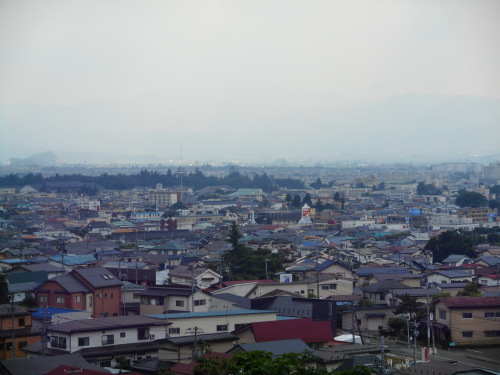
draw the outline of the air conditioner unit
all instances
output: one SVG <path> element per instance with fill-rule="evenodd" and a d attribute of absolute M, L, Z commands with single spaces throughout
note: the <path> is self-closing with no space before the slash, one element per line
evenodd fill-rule
<path fill-rule="evenodd" d="M 154 340 L 155 339 L 155 335 L 154 334 L 150 334 L 150 340 Z"/>

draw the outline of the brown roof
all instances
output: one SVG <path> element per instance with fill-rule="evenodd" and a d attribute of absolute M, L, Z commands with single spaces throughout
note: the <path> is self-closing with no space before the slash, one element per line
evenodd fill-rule
<path fill-rule="evenodd" d="M 450 308 L 469 307 L 473 308 L 474 307 L 496 307 L 500 308 L 500 297 L 447 297 L 441 298 L 437 302 L 441 301 L 446 307 Z"/>

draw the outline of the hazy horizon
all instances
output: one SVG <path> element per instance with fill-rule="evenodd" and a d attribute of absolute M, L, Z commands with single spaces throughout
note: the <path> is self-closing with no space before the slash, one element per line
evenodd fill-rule
<path fill-rule="evenodd" d="M 487 155 L 500 155 L 500 50 L 498 46 L 500 2 L 494 0 L 416 1 L 278 1 L 183 1 L 95 0 L 70 2 L 59 0 L 45 2 L 0 0 L 0 162 L 50 150 L 70 161 L 132 159 L 168 162 L 182 159 L 189 160 L 308 160 L 327 161 L 351 159 L 381 161 L 471 160 Z"/>

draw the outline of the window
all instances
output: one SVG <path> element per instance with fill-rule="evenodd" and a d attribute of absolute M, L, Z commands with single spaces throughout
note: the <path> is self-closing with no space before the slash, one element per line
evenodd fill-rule
<path fill-rule="evenodd" d="M 179 307 L 184 307 L 184 301 L 176 300 L 176 306 Z"/>
<path fill-rule="evenodd" d="M 473 336 L 473 332 L 471 331 L 463 331 L 462 333 L 462 337 L 465 338 L 472 338 Z"/>
<path fill-rule="evenodd" d="M 6 342 L 6 350 L 12 350 L 12 346 L 13 348 L 12 342 L 8 342 L 7 344 Z"/>
<path fill-rule="evenodd" d="M 51 346 L 55 348 L 67 349 L 66 348 L 66 339 L 67 338 L 63 337 L 54 336 L 53 338 L 52 336 Z"/>
<path fill-rule="evenodd" d="M 81 337 L 79 338 L 78 339 L 78 344 L 79 348 L 81 346 L 89 346 L 89 337 Z"/>
<path fill-rule="evenodd" d="M 138 340 L 142 340 L 150 338 L 149 337 L 149 328 L 144 328 L 142 327 L 137 329 L 137 336 Z"/>
<path fill-rule="evenodd" d="M 104 313 L 100 313 L 100 316 L 103 317 L 108 317 L 108 313 L 106 312 Z"/>
<path fill-rule="evenodd" d="M 168 331 L 169 334 L 180 334 L 180 328 L 169 328 Z"/>
<path fill-rule="evenodd" d="M 491 318 L 500 317 L 500 312 L 485 312 L 484 315 L 485 318 Z"/>
<path fill-rule="evenodd" d="M 125 332 L 121 332 L 120 334 L 120 338 L 125 338 L 126 337 L 126 333 Z"/>
<path fill-rule="evenodd" d="M 81 296 L 74 296 L 74 302 L 76 303 L 80 303 L 81 301 Z"/>
<path fill-rule="evenodd" d="M 25 318 L 19 318 L 18 321 L 18 326 L 25 326 Z"/>
<path fill-rule="evenodd" d="M 470 312 L 466 312 L 468 313 L 462 313 L 462 318 L 467 319 L 471 319 L 472 317 L 472 313 Z"/>
<path fill-rule="evenodd" d="M 333 290 L 337 289 L 337 284 L 330 284 L 329 287 L 329 289 L 335 289 Z"/>
<path fill-rule="evenodd" d="M 241 329 L 242 328 L 248 325 L 249 324 L 244 323 L 242 324 L 235 324 L 235 330 Z"/>
<path fill-rule="evenodd" d="M 194 305 L 197 306 L 206 305 L 206 299 L 202 299 L 200 300 L 196 300 L 194 301 Z"/>
<path fill-rule="evenodd" d="M 110 345 L 114 344 L 114 335 L 112 334 L 108 335 L 103 335 L 102 338 L 102 345 Z"/>
<path fill-rule="evenodd" d="M 57 296 L 56 299 L 56 303 L 59 304 L 63 304 L 64 302 L 64 296 Z"/>
<path fill-rule="evenodd" d="M 327 285 L 322 285 L 322 290 L 328 290 L 329 288 L 329 286 Z"/>
<path fill-rule="evenodd" d="M 112 363 L 111 365 L 111 360 L 107 360 L 109 361 L 100 361 L 99 364 L 100 367 L 111 367 Z"/>
<path fill-rule="evenodd" d="M 216 329 L 218 332 L 221 331 L 227 331 L 228 329 L 228 325 L 218 325 L 217 324 Z"/>
<path fill-rule="evenodd" d="M 500 331 L 485 331 L 484 334 L 485 332 L 485 337 L 500 337 Z"/>
<path fill-rule="evenodd" d="M 47 296 L 45 295 L 40 295 L 39 297 L 39 301 L 40 303 L 45 302 L 47 302 Z"/>
<path fill-rule="evenodd" d="M 446 315 L 446 310 L 440 309 L 439 310 L 439 318 L 445 320 L 446 320 L 447 314 Z"/>

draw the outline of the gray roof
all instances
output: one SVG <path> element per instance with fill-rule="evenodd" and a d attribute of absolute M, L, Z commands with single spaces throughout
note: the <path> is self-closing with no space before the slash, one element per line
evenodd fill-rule
<path fill-rule="evenodd" d="M 233 334 L 226 332 L 219 333 L 203 334 L 198 334 L 196 337 L 197 341 L 209 342 L 230 341 L 234 341 L 239 339 L 239 337 Z M 190 336 L 171 337 L 166 340 L 176 345 L 183 345 L 195 343 L 195 335 L 188 335 Z"/>
<path fill-rule="evenodd" d="M 441 262 L 444 263 L 454 263 L 458 262 L 464 258 L 466 258 L 472 260 L 472 259 L 465 255 L 457 254 L 454 254 L 450 255 Z"/>
<path fill-rule="evenodd" d="M 259 343 L 241 344 L 237 346 L 244 351 L 263 351 L 272 353 L 273 356 L 279 356 L 288 353 L 302 353 L 306 351 L 315 352 L 300 339 L 291 339 L 289 340 L 283 340 L 264 342 Z"/>
<path fill-rule="evenodd" d="M 36 375 L 42 375 L 62 365 L 67 365 L 75 367 L 97 371 L 103 371 L 102 367 L 90 364 L 78 353 L 72 353 L 74 354 L 69 354 L 57 356 L 48 356 L 11 360 L 4 360 L 0 362 L 7 370 L 9 374 Z"/>
<path fill-rule="evenodd" d="M 251 299 L 249 298 L 239 296 L 229 293 L 220 293 L 222 294 L 217 294 L 212 296 L 213 298 L 222 299 L 230 302 L 238 307 L 242 308 L 243 309 L 251 309 Z"/>
<path fill-rule="evenodd" d="M 408 285 L 399 282 L 395 280 L 394 280 L 387 279 L 380 282 L 364 287 L 360 287 L 361 290 L 365 292 L 373 292 L 371 293 L 382 292 L 390 291 L 393 289 L 407 289 Z"/>
<path fill-rule="evenodd" d="M 123 316 L 117 316 L 100 318 L 76 320 L 53 325 L 46 329 L 50 331 L 65 332 L 67 333 L 76 332 L 97 331 L 105 329 L 114 329 L 126 327 L 152 326 L 157 325 L 168 325 L 169 323 L 164 320 L 137 315 L 127 315 Z"/>
<path fill-rule="evenodd" d="M 456 270 L 445 271 L 441 270 L 437 270 L 432 272 L 428 275 L 437 274 L 439 274 L 446 277 L 451 278 L 456 278 L 470 277 L 474 276 L 470 273 L 466 271 Z"/>
<path fill-rule="evenodd" d="M 67 275 L 60 275 L 48 280 L 41 284 L 39 290 L 43 290 L 43 284 L 50 282 L 56 282 L 62 286 L 68 293 L 81 292 L 88 293 L 91 291 L 79 281 L 70 275 L 66 274 Z"/>
<path fill-rule="evenodd" d="M 106 287 L 112 286 L 121 285 L 121 281 L 117 278 L 109 271 L 103 267 L 90 267 L 88 268 L 82 268 L 74 269 L 72 272 L 79 274 L 82 277 L 88 282 L 95 288 Z"/>
<path fill-rule="evenodd" d="M 408 288 L 406 289 L 398 289 L 393 291 L 392 294 L 396 296 L 402 296 L 406 294 L 412 297 L 425 297 L 428 295 L 430 299 L 433 295 L 438 294 L 441 292 L 438 288 L 430 288 L 428 289 L 428 293 L 427 295 L 427 290 L 424 288 Z"/>

